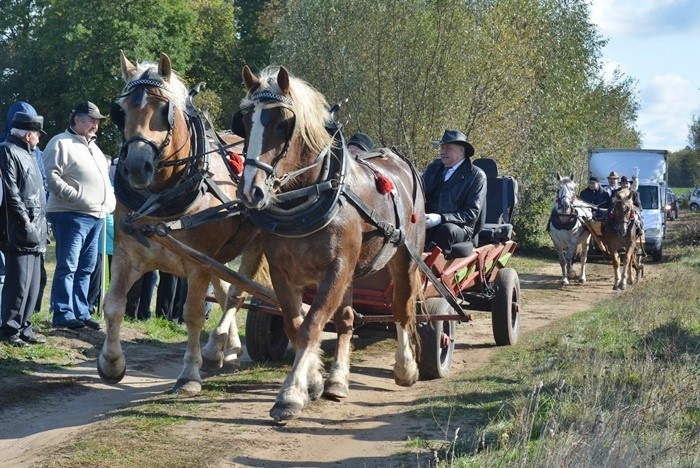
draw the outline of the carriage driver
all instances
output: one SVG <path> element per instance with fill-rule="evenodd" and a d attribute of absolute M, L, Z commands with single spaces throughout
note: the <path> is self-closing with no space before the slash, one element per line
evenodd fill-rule
<path fill-rule="evenodd" d="M 452 245 L 466 241 L 471 241 L 477 244 L 478 234 L 485 221 L 487 180 L 484 172 L 472 164 L 469 158 L 474 155 L 474 149 L 463 133 L 455 130 L 446 130 L 440 140 L 432 143 L 440 147 L 440 158 L 429 164 L 422 176 L 425 188 L 426 200 L 426 249 L 434 242 L 441 248 L 446 256 L 451 252 Z"/>
<path fill-rule="evenodd" d="M 609 207 L 610 201 L 610 196 L 607 191 L 601 188 L 598 177 L 592 176 L 589 179 L 588 187 L 582 191 L 579 196 L 581 200 L 596 206 L 597 208 L 595 212 L 595 218 L 599 218 L 604 215 L 604 211 Z"/>

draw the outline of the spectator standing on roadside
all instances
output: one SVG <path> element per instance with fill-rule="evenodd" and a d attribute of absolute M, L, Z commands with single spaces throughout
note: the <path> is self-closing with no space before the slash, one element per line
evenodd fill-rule
<path fill-rule="evenodd" d="M 7 136 L 10 135 L 11 123 L 14 117 L 17 112 L 24 112 L 31 116 L 36 116 L 37 112 L 31 104 L 23 101 L 18 101 L 11 105 L 8 110 L 4 124 L 4 130 L 0 138 L 0 143 L 6 140 Z M 45 253 L 40 254 L 40 262 L 41 276 L 39 292 L 36 303 L 34 307 L 35 312 L 40 311 L 43 294 L 47 280 L 47 276 L 45 266 Z M 36 161 L 42 177 L 42 183 L 48 199 L 48 193 L 46 190 L 46 176 L 43 163 L 43 153 L 37 144 L 32 153 Z M 4 256 L 0 251 L 0 297 L 5 278 L 4 269 Z M 0 202 L 2 198 L 1 189 L 0 191 Z"/>
<path fill-rule="evenodd" d="M 48 238 L 46 214 L 46 199 L 41 173 L 32 153 L 43 131 L 43 117 L 22 112 L 16 112 L 11 123 L 10 134 L 0 146 L 0 174 L 2 179 L 3 199 L 0 208 L 0 239 L 5 256 L 6 282 L 2 292 L 0 340 L 19 347 L 47 342 L 45 338 L 35 333 L 30 322 L 39 291 L 41 271 L 40 256 L 45 252 Z"/>
<path fill-rule="evenodd" d="M 88 297 L 89 281 L 97 260 L 98 240 L 106 216 L 114 210 L 116 201 L 109 177 L 109 162 L 95 142 L 99 124 L 105 118 L 94 103 L 86 101 L 77 105 L 71 112 L 68 129 L 52 138 L 45 148 L 44 161 L 50 195 L 47 209 L 56 242 L 56 265 L 51 292 L 52 326 L 76 329 L 86 326 L 98 331 L 101 327 L 100 323 L 91 318 Z"/>

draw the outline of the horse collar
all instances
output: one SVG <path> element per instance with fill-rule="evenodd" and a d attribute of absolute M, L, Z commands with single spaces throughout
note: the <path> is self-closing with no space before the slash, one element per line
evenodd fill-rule
<path fill-rule="evenodd" d="M 271 204 L 261 210 L 249 210 L 248 215 L 255 225 L 265 232 L 269 232 L 285 237 L 304 237 L 325 228 L 331 221 L 340 209 L 340 196 L 343 191 L 348 158 L 341 140 L 341 144 L 329 151 L 322 152 L 323 158 L 322 180 L 318 183 L 299 189 L 278 194 L 274 197 L 278 204 Z M 304 200 L 291 206 L 286 203 L 299 200 Z M 282 182 L 288 180 L 283 177 L 277 180 Z"/>

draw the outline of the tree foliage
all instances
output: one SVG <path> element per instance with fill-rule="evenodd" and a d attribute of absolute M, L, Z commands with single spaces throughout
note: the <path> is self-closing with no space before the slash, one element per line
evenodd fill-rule
<path fill-rule="evenodd" d="M 289 0 L 272 47 L 273 62 L 288 66 L 293 73 L 305 79 L 333 100 L 350 97 L 342 116 L 349 134 L 359 129 L 370 134 L 383 145 L 398 145 L 422 168 L 437 154 L 429 150 L 428 142 L 440 136 L 445 128 L 460 128 L 474 144 L 478 157 L 496 158 L 502 171 L 519 177 L 521 189 L 521 214 L 517 220 L 520 235 L 533 241 L 543 231 L 553 189 L 553 174 L 558 171 L 576 174 L 579 180 L 587 175 L 587 149 L 592 147 L 639 146 L 639 135 L 634 126 L 638 107 L 634 82 L 618 73 L 610 82 L 601 77 L 600 53 L 604 43 L 590 21 L 588 2 L 581 0 L 484 0 L 479 2 L 406 0 L 372 2 L 365 0 Z"/>
<path fill-rule="evenodd" d="M 221 127 L 226 126 L 243 93 L 239 74 L 244 63 L 257 71 L 270 63 L 284 65 L 324 93 L 330 102 L 350 98 L 340 115 L 348 133 L 361 130 L 370 134 L 380 145 L 400 147 L 421 169 L 438 154 L 428 145 L 450 127 L 464 131 L 475 146 L 478 157 L 496 158 L 502 172 L 519 178 L 522 198 L 516 228 L 522 240 L 534 241 L 542 234 L 553 191 L 554 172 L 574 173 L 579 180 L 587 176 L 587 149 L 594 147 L 638 147 L 639 135 L 635 128 L 638 106 L 634 81 L 618 72 L 609 81 L 602 78 L 600 56 L 603 41 L 589 19 L 589 0 L 384 0 L 190 0 L 94 0 L 87 5 L 75 0 L 0 0 L 0 104 L 5 109 L 16 99 L 28 100 L 45 116 L 47 131 L 52 134 L 64 128 L 69 111 L 80 100 L 90 99 L 106 112 L 109 102 L 123 87 L 117 57 L 120 48 L 134 61 L 156 61 L 161 51 L 171 56 L 176 71 L 190 84 L 206 80 L 208 88 L 199 100 L 200 107 L 209 109 Z M 104 127 L 101 142 L 107 152 L 114 152 L 119 139 L 113 126 Z"/>

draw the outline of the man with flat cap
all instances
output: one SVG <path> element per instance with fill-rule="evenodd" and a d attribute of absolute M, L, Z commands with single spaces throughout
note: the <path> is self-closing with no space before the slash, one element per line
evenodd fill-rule
<path fill-rule="evenodd" d="M 51 139 L 44 150 L 44 162 L 50 195 L 47 207 L 49 221 L 51 221 L 56 242 L 56 268 L 54 273 L 50 302 L 53 315 L 52 326 L 74 329 L 86 327 L 99 331 L 101 324 L 91 318 L 88 294 L 90 278 L 96 266 L 98 251 L 98 239 L 107 215 L 115 209 L 116 201 L 109 177 L 109 161 L 95 142 L 99 124 L 105 118 L 93 102 L 86 101 L 78 104 L 70 114 L 69 128 Z"/>
<path fill-rule="evenodd" d="M 374 147 L 372 139 L 368 135 L 364 133 L 358 132 L 353 135 L 348 141 L 347 146 L 349 151 L 352 155 L 356 155 L 363 152 L 368 152 L 372 151 Z"/>
<path fill-rule="evenodd" d="M 486 176 L 481 169 L 471 164 L 470 158 L 474 153 L 474 149 L 463 133 L 456 130 L 446 130 L 440 140 L 432 143 L 440 146 L 440 158 L 432 162 L 426 169 L 422 176 L 424 182 L 426 198 L 426 248 L 433 242 L 442 249 L 445 255 L 449 255 L 454 244 L 470 240 L 476 244 L 479 232 L 484 223 L 486 214 Z"/>
<path fill-rule="evenodd" d="M 46 250 L 48 231 L 46 216 L 46 199 L 41 171 L 32 153 L 38 144 L 43 128 L 43 117 L 18 111 L 13 117 L 10 133 L 0 147 L 0 170 L 4 195 L 0 209 L 0 240 L 5 257 L 6 267 L 5 285 L 2 291 L 0 341 L 21 347 L 31 344 L 45 343 L 46 339 L 34 332 L 30 321 L 39 292 L 41 275 L 41 256 Z"/>

